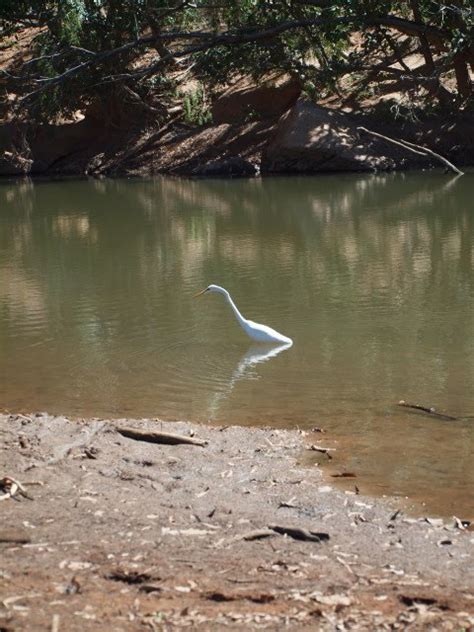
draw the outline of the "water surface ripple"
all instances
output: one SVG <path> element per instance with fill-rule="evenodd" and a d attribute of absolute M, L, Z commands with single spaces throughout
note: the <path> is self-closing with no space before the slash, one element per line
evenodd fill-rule
<path fill-rule="evenodd" d="M 0 406 L 13 410 L 45 410 L 77 415 L 150 416 L 212 423 L 269 424 L 282 427 L 324 427 L 338 443 L 335 469 L 356 471 L 358 487 L 426 502 L 428 511 L 474 518 L 474 419 L 474 284 L 474 173 L 458 178 L 435 174 L 354 176 L 350 175 L 229 181 L 159 179 L 143 181 L 2 182 L 0 188 Z M 221 295 L 192 298 L 194 293 L 212 282 L 227 287 L 245 316 L 268 324 L 294 339 L 292 348 L 275 350 L 255 348 L 239 329 Z M 395 405 L 401 399 L 433 406 L 467 418 L 453 424 L 410 413 Z"/>

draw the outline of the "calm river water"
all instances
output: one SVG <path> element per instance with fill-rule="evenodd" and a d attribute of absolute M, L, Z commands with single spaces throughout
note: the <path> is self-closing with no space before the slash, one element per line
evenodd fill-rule
<path fill-rule="evenodd" d="M 279 427 L 326 428 L 328 435 L 315 435 L 315 442 L 336 442 L 335 469 L 355 472 L 360 490 L 400 495 L 426 503 L 426 511 L 474 519 L 474 417 L 474 366 L 474 173 L 457 179 L 442 174 L 338 175 L 310 178 L 192 181 L 173 179 L 126 181 L 3 182 L 0 186 L 0 407 L 12 410 L 38 410 L 84 416 L 148 416 L 224 424 L 269 424 Z M 295 340 L 292 348 L 283 350 L 254 347 L 239 328 L 221 295 L 192 296 L 211 282 L 226 286 L 245 316 L 270 325 Z M 435 407 L 467 419 L 449 422 L 411 413 L 395 405 L 402 399 Z"/>

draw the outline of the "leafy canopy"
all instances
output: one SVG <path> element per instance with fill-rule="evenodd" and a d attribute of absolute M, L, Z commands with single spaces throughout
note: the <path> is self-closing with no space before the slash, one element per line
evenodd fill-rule
<path fill-rule="evenodd" d="M 473 91 L 468 68 L 474 69 L 474 11 L 469 0 L 458 0 L 443 4 L 429 0 L 390 1 L 370 0 L 216 0 L 45 0 L 2 0 L 0 4 L 0 45 L 21 29 L 34 29 L 30 59 L 19 63 L 15 71 L 6 73 L 8 89 L 19 94 L 22 111 L 49 116 L 79 109 L 95 98 L 115 94 L 119 86 L 127 86 L 142 100 L 166 100 L 173 92 L 172 87 L 187 69 L 204 85 L 212 87 L 244 73 L 257 79 L 270 71 L 284 71 L 300 79 L 309 92 L 333 92 L 342 78 L 356 79 L 361 85 L 391 79 L 400 81 L 411 89 L 420 89 L 439 100 L 469 100 Z M 421 62 L 415 70 L 405 61 L 412 54 L 420 55 Z"/>

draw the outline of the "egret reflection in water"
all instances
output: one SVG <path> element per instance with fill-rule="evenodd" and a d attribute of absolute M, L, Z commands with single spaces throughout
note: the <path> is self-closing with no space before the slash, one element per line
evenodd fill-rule
<path fill-rule="evenodd" d="M 426 403 L 462 416 L 474 410 L 474 274 L 474 215 L 472 208 L 474 172 L 455 179 L 439 173 L 343 174 L 298 178 L 180 180 L 176 178 L 1 182 L 0 190 L 0 400 L 10 410 L 40 410 L 76 416 L 134 416 L 207 422 L 211 399 L 218 410 L 216 423 L 310 428 L 321 424 L 340 443 L 339 462 L 347 471 L 356 471 L 364 489 L 415 497 L 426 503 L 425 510 L 471 517 L 474 505 L 473 431 L 469 421 L 450 424 L 410 417 L 392 406 L 401 399 Z M 214 278 L 232 291 L 242 312 L 289 335 L 301 344 L 264 365 L 240 358 L 249 346 L 222 297 L 209 296 L 206 303 L 191 302 L 191 295 Z M 242 372 L 240 384 L 227 396 L 229 389 Z"/>
<path fill-rule="evenodd" d="M 208 421 L 214 421 L 217 417 L 218 413 L 224 401 L 226 401 L 239 381 L 250 377 L 251 370 L 257 365 L 267 361 L 292 347 L 292 342 L 282 344 L 251 345 L 246 352 L 241 358 L 232 374 L 231 375 L 226 387 L 212 397 L 209 407 Z"/>

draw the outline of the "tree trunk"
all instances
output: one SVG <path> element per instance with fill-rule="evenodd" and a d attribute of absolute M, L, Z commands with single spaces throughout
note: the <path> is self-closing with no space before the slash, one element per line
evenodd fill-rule
<path fill-rule="evenodd" d="M 452 102 L 452 94 L 442 86 L 438 77 L 435 76 L 436 69 L 433 56 L 428 39 L 424 33 L 419 34 L 420 47 L 425 61 L 425 66 L 424 73 L 429 80 L 426 85 L 426 87 L 430 95 L 437 99 L 442 106 L 449 107 Z M 415 22 L 424 25 L 423 19 L 421 13 L 418 0 L 410 0 L 410 4 Z"/>
<path fill-rule="evenodd" d="M 428 40 L 425 34 L 421 33 L 419 36 L 420 43 L 422 52 L 424 57 L 427 70 L 427 74 L 428 73 L 434 72 L 435 66 L 433 58 Z M 419 24 L 423 24 L 421 13 L 419 9 L 418 0 L 410 0 L 410 4 L 413 14 L 415 22 L 418 22 Z"/>
<path fill-rule="evenodd" d="M 454 67 L 456 78 L 457 85 L 459 93 L 463 99 L 467 99 L 471 96 L 472 92 L 472 84 L 467 64 L 465 58 L 464 54 L 457 54 L 454 58 Z"/>

